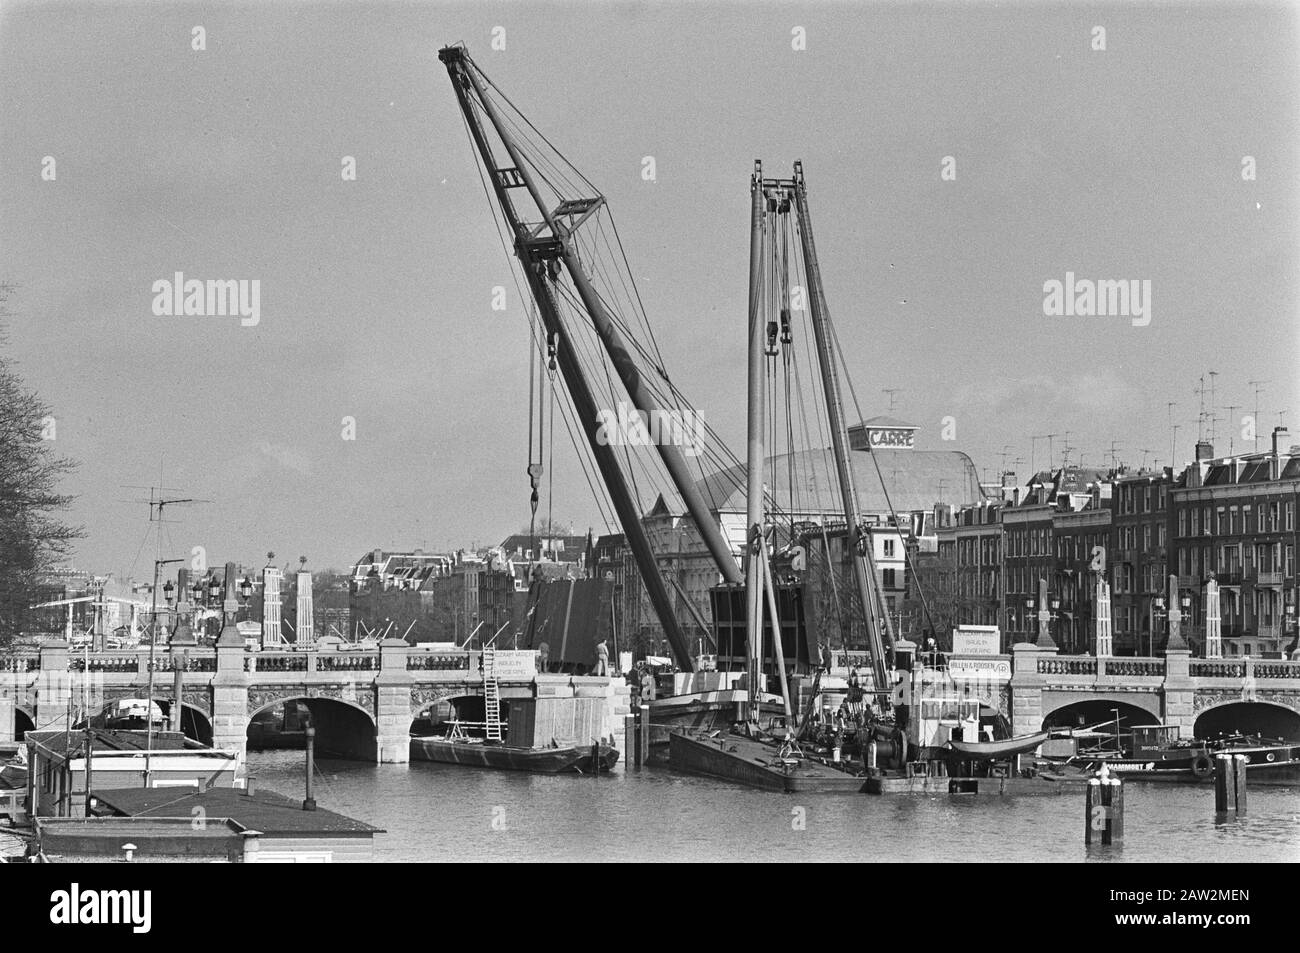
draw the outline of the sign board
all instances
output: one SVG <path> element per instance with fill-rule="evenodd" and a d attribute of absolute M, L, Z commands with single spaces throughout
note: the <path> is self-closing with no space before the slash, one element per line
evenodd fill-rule
<path fill-rule="evenodd" d="M 956 681 L 977 680 L 984 681 L 1009 682 L 1011 678 L 1011 663 L 1009 659 L 987 658 L 950 658 L 948 665 L 949 676 Z"/>
<path fill-rule="evenodd" d="M 953 631 L 953 654 L 959 656 L 991 656 L 1000 654 L 1000 632 L 998 626 L 984 626 L 958 625 Z"/>
<path fill-rule="evenodd" d="M 532 681 L 537 673 L 537 667 L 536 658 L 538 654 L 536 650 L 500 650 L 495 653 L 494 666 L 494 673 L 496 678 L 501 681 Z"/>
<path fill-rule="evenodd" d="M 869 427 L 859 425 L 849 428 L 850 446 L 852 450 L 899 449 L 915 449 L 915 428 L 906 426 L 894 427 Z"/>

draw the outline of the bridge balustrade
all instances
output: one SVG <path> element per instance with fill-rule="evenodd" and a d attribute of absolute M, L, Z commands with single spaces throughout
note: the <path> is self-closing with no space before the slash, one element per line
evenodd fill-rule
<path fill-rule="evenodd" d="M 407 671 L 468 671 L 470 667 L 470 658 L 468 653 L 429 653 L 408 655 L 406 665 Z"/>
<path fill-rule="evenodd" d="M 1037 670 L 1038 674 L 1055 675 L 1097 675 L 1097 659 L 1093 657 L 1037 658 Z"/>
<path fill-rule="evenodd" d="M 1105 661 L 1105 671 L 1106 675 L 1141 677 L 1164 677 L 1166 668 L 1164 659 L 1146 658 L 1125 658 L 1107 657 Z"/>
<path fill-rule="evenodd" d="M 1193 677 L 1241 679 L 1245 677 L 1245 660 L 1219 660 L 1191 660 L 1188 673 Z"/>
<path fill-rule="evenodd" d="M 178 666 L 182 671 L 201 673 L 215 672 L 217 669 L 215 653 L 204 655 L 188 655 L 179 659 L 171 655 L 155 656 L 152 667 L 155 672 L 174 672 Z"/>
<path fill-rule="evenodd" d="M 39 656 L 9 656 L 0 658 L 0 672 L 10 674 L 24 674 L 41 670 Z"/>
<path fill-rule="evenodd" d="M 1253 664 L 1253 673 L 1258 678 L 1273 678 L 1300 679 L 1300 662 L 1272 661 L 1264 662 L 1258 661 Z"/>
<path fill-rule="evenodd" d="M 244 663 L 245 672 L 308 672 L 308 657 L 306 653 L 276 653 L 260 652 L 245 658 Z"/>
<path fill-rule="evenodd" d="M 376 671 L 379 667 L 379 660 L 377 654 L 352 652 L 333 654 L 320 653 L 316 657 L 316 671 L 327 671 L 331 672 L 346 671 Z"/>

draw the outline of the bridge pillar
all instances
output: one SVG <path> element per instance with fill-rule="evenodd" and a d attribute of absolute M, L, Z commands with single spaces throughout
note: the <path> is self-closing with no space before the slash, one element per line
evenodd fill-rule
<path fill-rule="evenodd" d="M 1017 736 L 1040 731 L 1043 719 L 1042 702 L 1042 689 L 1046 678 L 1038 673 L 1037 661 L 1039 657 L 1055 654 L 1055 649 L 1047 650 L 1040 649 L 1032 643 L 1024 642 L 1012 645 L 1013 666 L 1010 687 L 1012 733 Z"/>
<path fill-rule="evenodd" d="M 0 673 L 0 743 L 13 742 L 16 731 L 16 706 L 14 697 L 10 689 L 10 685 L 2 681 L 7 677 Z"/>
<path fill-rule="evenodd" d="M 1168 648 L 1165 654 L 1165 679 L 1163 687 L 1163 724 L 1179 726 L 1181 736 L 1185 738 L 1191 736 L 1195 721 L 1194 700 L 1195 689 L 1190 674 L 1190 663 L 1191 653 L 1188 649 Z"/>
<path fill-rule="evenodd" d="M 68 672 L 69 652 L 68 642 L 60 641 L 44 642 L 39 648 L 40 664 L 40 674 L 36 681 L 33 722 L 38 730 L 65 730 L 69 728 L 69 702 L 72 697 L 72 673 Z"/>
<path fill-rule="evenodd" d="M 379 646 L 379 668 L 374 682 L 376 726 L 376 754 L 379 763 L 409 763 L 410 729 L 412 720 L 411 697 L 412 676 L 406 668 L 410 647 L 404 639 L 384 639 Z"/>
<path fill-rule="evenodd" d="M 244 667 L 246 655 L 242 640 L 227 639 L 224 632 L 216 644 L 216 671 L 212 681 L 212 715 L 213 747 L 238 750 L 242 756 L 246 751 L 248 723 L 248 696 L 249 676 Z"/>

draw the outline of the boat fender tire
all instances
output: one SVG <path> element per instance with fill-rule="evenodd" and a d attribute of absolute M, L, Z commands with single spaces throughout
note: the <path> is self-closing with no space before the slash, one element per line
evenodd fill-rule
<path fill-rule="evenodd" d="M 1191 766 L 1191 772 L 1197 778 L 1208 778 L 1213 772 L 1213 763 L 1209 756 L 1205 754 L 1200 754 L 1193 759 Z"/>

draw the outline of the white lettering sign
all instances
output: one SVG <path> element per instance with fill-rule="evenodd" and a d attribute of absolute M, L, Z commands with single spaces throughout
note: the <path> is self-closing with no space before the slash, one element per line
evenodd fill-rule
<path fill-rule="evenodd" d="M 954 681 L 973 680 L 1009 681 L 1011 677 L 1011 664 L 1009 659 L 975 658 L 954 658 L 949 660 L 948 674 Z"/>
<path fill-rule="evenodd" d="M 1000 654 L 1000 632 L 997 626 L 972 626 L 958 625 L 953 634 L 953 654 L 961 656 L 991 656 Z"/>

